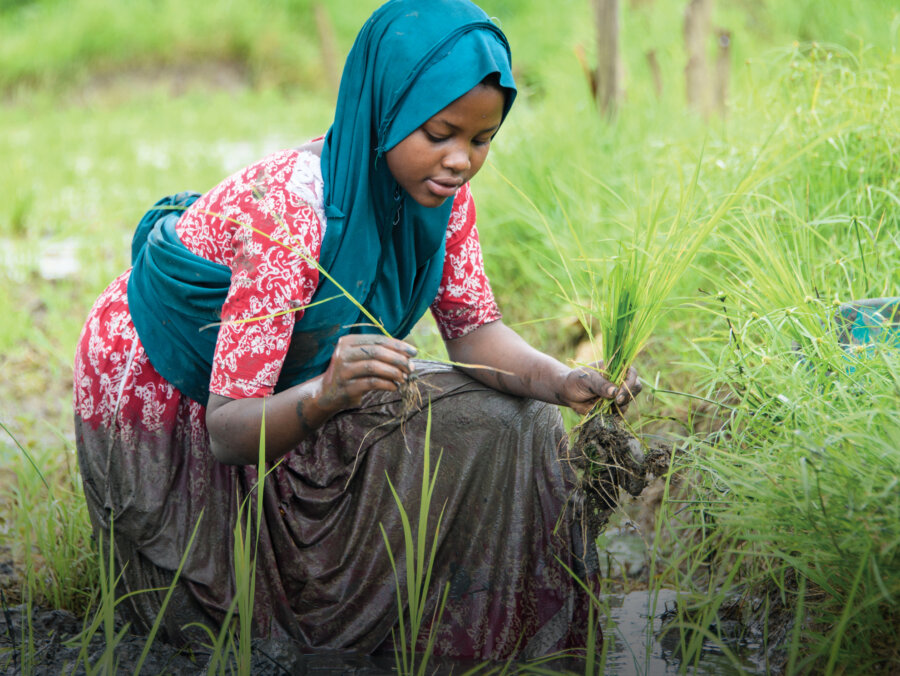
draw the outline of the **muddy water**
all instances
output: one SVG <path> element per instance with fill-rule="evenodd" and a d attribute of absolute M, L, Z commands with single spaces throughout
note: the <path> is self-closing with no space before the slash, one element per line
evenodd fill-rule
<path fill-rule="evenodd" d="M 79 258 L 80 243 L 72 239 L 56 240 L 47 239 L 36 242 L 29 242 L 12 238 L 0 238 L 0 270 L 14 282 L 21 283 L 25 281 L 30 273 L 35 272 L 42 278 L 48 280 L 57 280 L 75 276 L 81 269 Z"/>
<path fill-rule="evenodd" d="M 636 591 L 623 595 L 612 595 L 605 598 L 610 607 L 609 619 L 614 629 L 605 631 L 605 637 L 609 644 L 606 663 L 606 673 L 622 676 L 653 676 L 683 673 L 683 665 L 678 656 L 679 639 L 676 631 L 664 632 L 664 619 L 668 612 L 674 611 L 678 600 L 676 591 L 663 589 L 655 593 L 644 591 Z M 749 657 L 754 653 L 756 646 L 735 644 L 728 647 L 737 656 L 738 664 L 733 663 L 720 647 L 710 641 L 705 641 L 699 661 L 684 671 L 691 674 L 722 676 L 744 674 L 765 674 L 765 668 Z"/>

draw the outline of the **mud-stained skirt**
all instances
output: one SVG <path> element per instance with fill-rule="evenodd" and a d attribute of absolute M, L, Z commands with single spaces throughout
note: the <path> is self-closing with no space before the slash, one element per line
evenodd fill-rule
<path fill-rule="evenodd" d="M 361 407 L 333 417 L 310 439 L 277 463 L 270 463 L 264 485 L 256 565 L 256 590 L 253 612 L 254 631 L 261 636 L 291 637 L 310 649 L 373 652 L 388 641 L 398 618 L 395 577 L 386 546 L 397 560 L 405 597 L 405 553 L 401 515 L 388 484 L 390 479 L 415 527 L 422 483 L 428 401 L 431 408 L 430 463 L 439 469 L 429 511 L 429 539 L 442 513 L 426 617 L 430 617 L 445 583 L 449 583 L 448 603 L 437 628 L 436 654 L 481 660 L 541 655 L 582 642 L 584 600 L 562 562 L 572 567 L 570 534 L 572 478 L 561 457 L 567 448 L 560 412 L 551 405 L 497 393 L 449 366 L 417 362 L 425 408 L 400 424 L 397 393 L 371 393 Z M 113 529 L 118 567 L 124 572 L 119 593 L 163 587 L 170 583 L 198 522 L 196 535 L 163 622 L 163 635 L 175 643 L 206 638 L 184 625 L 200 621 L 216 631 L 234 598 L 234 526 L 243 503 L 256 510 L 257 469 L 217 463 L 210 451 L 203 407 L 171 389 L 165 399 L 165 410 L 149 417 L 144 407 L 126 404 L 102 416 L 84 417 L 84 393 L 104 388 L 127 391 L 130 365 L 123 363 L 116 377 L 104 383 L 76 383 L 76 436 L 86 498 L 95 533 L 107 542 Z M 134 595 L 123 605 L 136 628 L 147 630 L 158 615 L 164 590 Z M 138 358 L 144 383 L 152 365 Z M 139 403 L 140 392 L 132 392 L 132 404 Z"/>

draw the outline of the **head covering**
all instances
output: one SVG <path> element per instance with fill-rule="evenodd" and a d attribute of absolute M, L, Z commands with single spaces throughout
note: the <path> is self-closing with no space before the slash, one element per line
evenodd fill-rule
<path fill-rule="evenodd" d="M 339 92 L 334 122 L 327 134 L 321 156 L 327 226 L 319 263 L 395 337 L 404 338 L 435 298 L 442 274 L 445 237 L 453 200 L 434 208 L 422 207 L 400 188 L 388 169 L 383 155 L 441 110 L 479 84 L 485 77 L 496 73 L 505 93 L 504 118 L 516 95 L 509 45 L 504 35 L 482 10 L 467 0 L 391 0 L 376 11 L 362 27 L 346 61 Z M 307 310 L 312 321 L 318 314 L 340 319 L 343 326 L 369 322 L 349 299 L 341 298 Z M 316 295 L 325 299 L 340 293 L 330 281 L 323 280 Z M 377 331 L 372 327 L 355 330 Z"/>

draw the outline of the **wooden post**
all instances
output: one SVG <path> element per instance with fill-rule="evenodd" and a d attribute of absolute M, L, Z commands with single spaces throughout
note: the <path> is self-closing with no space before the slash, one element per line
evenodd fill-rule
<path fill-rule="evenodd" d="M 338 92 L 341 76 L 341 69 L 337 55 L 337 42 L 333 25 L 327 11 L 321 2 L 317 1 L 312 4 L 319 40 L 323 64 L 326 76 L 333 91 Z"/>
<path fill-rule="evenodd" d="M 653 81 L 656 98 L 660 99 L 662 95 L 663 87 L 661 72 L 655 49 L 651 49 L 646 52 L 646 57 Z"/>
<path fill-rule="evenodd" d="M 610 116 L 614 115 L 621 101 L 622 91 L 621 75 L 622 69 L 619 45 L 619 0 L 594 0 L 596 36 L 597 40 L 596 101 L 600 110 Z"/>
<path fill-rule="evenodd" d="M 715 73 L 715 93 L 714 98 L 716 109 L 721 116 L 725 117 L 727 110 L 727 104 L 728 90 L 730 75 L 730 59 L 731 37 L 731 32 L 720 28 L 718 31 L 718 50 Z"/>
<path fill-rule="evenodd" d="M 706 52 L 706 41 L 710 28 L 710 20 L 712 5 L 712 0 L 690 0 L 684 14 L 684 34 L 687 56 L 687 63 L 685 69 L 686 95 L 688 104 L 705 115 L 708 115 L 710 104 L 709 70 L 707 65 Z"/>

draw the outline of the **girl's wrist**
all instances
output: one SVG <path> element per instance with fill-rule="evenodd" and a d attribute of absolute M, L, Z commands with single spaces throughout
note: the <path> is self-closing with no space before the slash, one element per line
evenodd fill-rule
<path fill-rule="evenodd" d="M 334 399 L 326 395 L 323 386 L 323 376 L 319 375 L 309 380 L 301 390 L 296 409 L 301 425 L 305 431 L 310 432 L 320 427 L 332 417 L 342 410 Z"/>
<path fill-rule="evenodd" d="M 556 404 L 568 405 L 569 401 L 571 386 L 571 378 L 574 370 L 557 361 L 558 366 L 553 369 L 549 382 L 552 388 L 551 397 L 546 400 Z"/>

